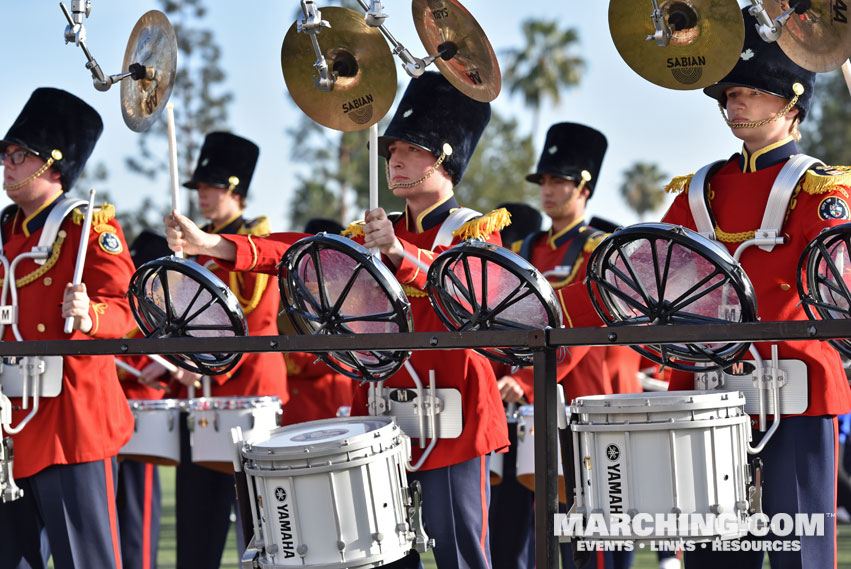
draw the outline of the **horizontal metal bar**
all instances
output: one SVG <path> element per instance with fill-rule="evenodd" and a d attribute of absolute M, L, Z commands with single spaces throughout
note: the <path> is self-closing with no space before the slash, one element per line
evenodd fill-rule
<path fill-rule="evenodd" d="M 633 326 L 513 331 L 431 332 L 412 333 L 304 336 L 293 335 L 203 338 L 152 338 L 72 341 L 64 340 L 0 342 L 0 356 L 67 355 L 224 353 L 245 352 L 323 352 L 357 350 L 419 350 L 497 347 L 542 349 L 555 346 L 664 344 L 704 342 L 814 340 L 851 337 L 851 321 L 810 321 L 664 326 Z"/>

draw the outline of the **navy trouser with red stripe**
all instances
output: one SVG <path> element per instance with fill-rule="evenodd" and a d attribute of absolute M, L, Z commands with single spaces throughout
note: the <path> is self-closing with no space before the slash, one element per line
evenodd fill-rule
<path fill-rule="evenodd" d="M 409 483 L 417 479 L 422 486 L 423 496 L 422 518 L 426 531 L 436 542 L 433 554 L 438 569 L 491 569 L 488 527 L 488 508 L 490 497 L 490 457 L 486 455 L 443 468 L 408 473 Z M 409 569 L 422 567 L 418 554 L 412 553 L 402 560 L 383 566 L 387 569 Z"/>
<path fill-rule="evenodd" d="M 55 569 L 105 568 L 121 568 L 119 540 L 115 499 L 117 464 L 114 458 L 86 463 L 51 466 L 32 476 L 15 480 L 25 494 L 21 499 L 0 505 L 0 566 L 4 569 L 44 569 L 51 554 Z"/>
<path fill-rule="evenodd" d="M 794 531 L 789 535 L 781 537 L 769 533 L 766 537 L 745 536 L 738 541 L 752 543 L 771 542 L 772 547 L 783 547 L 783 541 L 789 542 L 787 546 L 799 551 L 768 551 L 771 569 L 828 569 L 836 567 L 836 458 L 838 439 L 836 416 L 798 416 L 782 419 L 777 431 L 760 454 L 764 467 L 764 478 L 762 503 L 763 511 L 770 517 L 784 512 L 794 517 L 797 512 L 824 516 L 823 536 L 797 536 Z M 684 554 L 687 569 L 714 569 L 720 567 L 748 569 L 759 569 L 763 567 L 764 551 L 714 551 L 710 543 L 704 548 L 697 544 L 697 550 Z M 758 443 L 764 435 L 754 430 L 752 444 Z M 799 548 L 793 543 L 799 539 Z"/>
<path fill-rule="evenodd" d="M 121 542 L 121 552 L 124 569 L 152 569 L 156 567 L 161 510 L 161 492 L 159 474 L 157 465 L 126 459 L 119 462 L 118 471 L 117 507 Z"/>

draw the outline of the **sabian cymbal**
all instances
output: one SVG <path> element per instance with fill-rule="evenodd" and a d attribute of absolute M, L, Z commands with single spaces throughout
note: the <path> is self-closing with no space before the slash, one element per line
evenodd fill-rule
<path fill-rule="evenodd" d="M 496 56 L 484 32 L 472 15 L 456 0 L 412 0 L 412 10 L 414 23 L 421 41 L 429 55 L 438 54 L 443 46 L 455 53 L 447 60 L 438 57 L 434 62 L 440 71 L 452 85 L 472 99 L 483 102 L 490 102 L 498 96 L 501 88 L 501 74 Z"/>
<path fill-rule="evenodd" d="M 143 15 L 137 22 L 131 34 L 126 47 L 122 68 L 122 72 L 131 71 L 131 66 L 144 66 L 144 77 L 139 80 L 129 77 L 122 81 L 120 94 L 122 113 L 125 122 L 130 129 L 137 132 L 147 131 L 164 109 L 173 89 L 177 68 L 177 39 L 173 28 L 165 14 L 156 10 L 151 10 Z"/>
<path fill-rule="evenodd" d="M 659 0 L 658 4 L 665 20 L 673 33 L 668 46 L 661 46 L 648 37 L 656 32 L 651 16 L 652 3 L 648 1 L 622 0 L 611 0 L 609 7 L 609 26 L 613 41 L 622 58 L 636 73 L 655 84 L 668 88 L 682 90 L 700 89 L 713 84 L 724 77 L 735 65 L 741 53 L 744 42 L 744 23 L 737 0 Z"/>
<path fill-rule="evenodd" d="M 362 130 L 378 122 L 389 110 L 393 102 L 397 88 L 395 64 L 390 48 L 379 30 L 366 24 L 363 15 L 342 7 L 326 7 L 321 10 L 321 17 L 331 25 L 330 29 L 324 27 L 317 37 L 322 53 L 335 80 L 331 91 L 320 90 L 314 83 L 316 57 L 309 34 L 298 31 L 296 22 L 290 27 L 284 39 L 281 52 L 281 64 L 286 85 L 294 101 L 310 118 L 326 127 L 342 131 Z"/>
<path fill-rule="evenodd" d="M 851 55 L 851 26 L 848 22 L 847 10 L 840 10 L 840 4 L 834 0 L 809 0 L 810 6 L 803 14 L 793 13 L 782 29 L 778 44 L 787 56 L 803 68 L 815 72 L 828 72 L 839 68 Z M 769 15 L 774 18 L 789 10 L 789 0 L 764 0 L 764 5 Z"/>

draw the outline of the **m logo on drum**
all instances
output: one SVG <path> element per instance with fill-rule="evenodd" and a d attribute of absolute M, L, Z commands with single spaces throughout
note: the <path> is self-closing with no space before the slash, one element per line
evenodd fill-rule
<path fill-rule="evenodd" d="M 287 498 L 287 494 L 285 489 L 281 487 L 277 487 L 275 490 L 275 495 L 276 499 L 280 502 L 285 502 Z"/>
<path fill-rule="evenodd" d="M 609 444 L 606 449 L 606 455 L 609 460 L 613 462 L 617 461 L 620 456 L 620 451 L 618 446 L 614 444 Z"/>

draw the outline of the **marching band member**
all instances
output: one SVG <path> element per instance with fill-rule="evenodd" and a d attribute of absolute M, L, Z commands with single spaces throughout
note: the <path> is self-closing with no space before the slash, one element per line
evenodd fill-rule
<path fill-rule="evenodd" d="M 182 429 L 181 461 L 176 474 L 177 562 L 179 567 L 208 568 L 213 569 L 219 566 L 230 522 L 230 515 L 236 500 L 232 475 L 193 464 L 189 455 L 188 430 Z M 261 236 L 269 233 L 269 223 L 266 216 L 249 221 L 243 217 L 246 197 L 259 154 L 259 148 L 247 139 L 226 132 L 213 132 L 206 135 L 193 176 L 184 186 L 197 191 L 201 213 L 210 223 L 203 228 L 212 235 L 230 235 Z M 277 317 L 279 297 L 276 276 L 237 271 L 222 266 L 209 256 L 201 255 L 194 260 L 210 270 L 231 288 L 242 306 L 250 335 L 277 335 Z M 284 405 L 287 400 L 286 367 L 281 352 L 245 353 L 236 367 L 226 373 L 210 377 L 212 397 L 243 396 L 277 396 Z M 178 381 L 187 386 L 198 380 L 198 375 L 185 371 L 177 376 Z M 236 523 L 239 548 L 243 552 L 241 525 Z"/>
<path fill-rule="evenodd" d="M 3 254 L 10 262 L 39 244 L 42 237 L 52 253 L 41 264 L 29 259 L 19 262 L 12 285 L 18 287 L 19 329 L 23 340 L 121 338 L 134 323 L 125 296 L 133 268 L 121 228 L 114 218 L 114 207 L 106 204 L 93 214 L 81 284 L 71 285 L 86 208 L 73 208 L 66 196 L 83 169 L 104 127 L 96 110 L 70 93 L 50 88 L 37 88 L 0 144 L 4 173 L 4 189 L 13 204 L 1 213 Z M 56 397 L 41 397 L 38 410 L 20 432 L 12 437 L 15 448 L 14 477 L 24 493 L 21 499 L 0 504 L 0 567 L 45 567 L 51 554 L 56 569 L 87 567 L 121 567 L 115 498 L 117 452 L 130 438 L 134 422 L 117 377 L 113 356 L 66 356 L 59 358 L 61 390 Z M 30 411 L 21 409 L 22 399 L 15 397 L 12 424 L 17 426 Z M 7 393 L 12 369 L 17 366 L 6 365 L 0 378 Z M 73 317 L 73 329 L 70 335 L 64 332 L 65 317 Z M 12 327 L 6 325 L 3 341 L 15 341 Z M 41 376 L 45 384 L 51 379 L 47 371 Z"/>
<path fill-rule="evenodd" d="M 469 236 L 500 244 L 498 230 L 507 224 L 507 212 L 493 212 L 485 216 L 459 207 L 452 190 L 460 181 L 480 137 L 490 118 L 490 104 L 473 101 L 458 91 L 439 73 L 427 72 L 410 83 L 384 136 L 379 139 L 379 153 L 387 158 L 388 180 L 394 195 L 406 198 L 406 210 L 402 216 L 391 218 L 381 207 L 367 212 L 364 224 L 349 228 L 366 247 L 380 249 L 384 261 L 405 289 L 411 302 L 416 331 L 445 330 L 424 293 L 426 273 L 403 255 L 403 251 L 428 264 L 433 257 Z M 448 350 L 439 353 L 414 352 L 409 362 L 425 384 L 431 370 L 435 371 L 437 388 L 460 390 L 463 403 L 463 429 L 459 437 L 440 439 L 417 472 L 408 474 L 410 480 L 419 480 L 423 489 L 423 521 L 428 535 L 436 540 L 434 555 L 439 569 L 491 567 L 487 513 L 489 497 L 489 452 L 508 446 L 506 419 L 492 369 L 486 359 L 471 350 Z M 261 239 L 208 235 L 177 213 L 165 218 L 170 249 L 215 256 L 230 269 L 272 272 L 286 249 L 305 234 L 283 233 Z M 384 383 L 391 389 L 410 389 L 416 384 L 405 368 Z M 358 388 L 353 402 L 353 414 L 365 414 L 368 406 L 367 385 Z M 419 556 L 415 553 L 385 567 L 419 567 Z M 413 448 L 414 464 L 422 457 L 421 449 Z"/>
<path fill-rule="evenodd" d="M 117 506 L 123 569 L 152 569 L 156 567 L 161 513 L 161 492 L 159 472 L 156 464 L 122 457 L 118 465 Z M 142 373 L 138 376 L 118 367 L 118 376 L 123 390 L 128 400 L 151 400 L 164 398 L 170 376 L 163 366 L 153 361 L 147 356 L 115 356 Z M 136 268 L 151 260 L 171 254 L 164 236 L 145 229 L 130 244 L 130 254 Z M 136 326 L 126 337 L 144 337 Z"/>
<path fill-rule="evenodd" d="M 743 250 L 739 261 L 754 285 L 762 321 L 806 320 L 796 290 L 796 272 L 801 251 L 824 228 L 846 223 L 850 218 L 848 201 L 851 179 L 846 169 L 815 165 L 790 177 L 783 168 L 798 158 L 798 124 L 807 117 L 816 76 L 792 62 L 776 43 L 766 43 L 757 35 L 754 18 L 744 9 L 745 43 L 740 60 L 725 78 L 703 91 L 716 100 L 733 135 L 744 143 L 740 152 L 711 169 L 702 188 L 690 176 L 673 180 L 670 187 L 679 193 L 662 221 L 697 229 L 706 219 L 715 238 L 732 253 L 760 227 L 764 212 L 771 207 L 785 211 L 779 233 L 784 242 L 766 249 L 754 245 Z M 836 565 L 836 478 L 837 416 L 851 409 L 851 393 L 837 352 L 826 342 L 784 341 L 755 344 L 766 365 L 772 365 L 771 344 L 778 345 L 780 369 L 791 359 L 805 363 L 806 376 L 788 378 L 808 385 L 808 405 L 803 413 L 783 417 L 777 432 L 759 455 L 765 471 L 761 506 L 766 515 L 803 513 L 824 516 L 824 535 L 747 537 L 743 539 L 800 541 L 791 551 L 768 551 L 771 567 L 824 568 Z M 684 555 L 688 569 L 724 566 L 750 568 L 763 567 L 764 551 L 717 551 L 699 548 Z M 673 373 L 670 389 L 695 389 L 695 380 L 691 374 Z M 772 187 L 786 187 L 778 181 L 782 169 L 792 195 L 785 204 L 772 195 Z M 753 430 L 753 445 L 760 441 L 764 433 Z"/>
<path fill-rule="evenodd" d="M 558 290 L 573 283 L 582 283 L 587 269 L 587 259 L 606 233 L 588 225 L 585 219 L 586 206 L 595 189 L 607 147 L 606 137 L 595 129 L 578 123 L 556 123 L 549 128 L 535 173 L 526 176 L 526 180 L 539 185 L 543 211 L 552 219 L 550 230 L 534 232 L 512 247 L 544 274 L 554 289 Z M 607 360 L 614 362 L 615 351 L 608 353 L 609 347 L 573 347 L 559 358 L 557 379 L 564 389 L 567 403 L 580 396 L 615 393 Z M 510 386 L 520 390 L 527 401 L 534 403 L 534 370 L 528 366 L 499 378 L 501 391 Z M 632 551 L 597 552 L 586 567 L 603 567 L 628 568 L 632 561 Z M 575 568 L 570 543 L 564 543 L 560 546 L 563 568 Z M 508 566 L 534 566 L 534 556 L 530 561 L 521 550 L 522 559 L 510 560 Z M 505 539 L 522 539 L 521 531 L 516 531 Z M 532 532 L 533 526 L 522 530 Z M 615 349 L 630 351 L 629 347 Z M 636 361 L 634 378 L 638 370 Z"/>
<path fill-rule="evenodd" d="M 313 354 L 301 352 L 284 353 L 287 369 L 287 381 L 290 399 L 283 410 L 282 425 L 288 425 L 309 421 L 336 417 L 341 408 L 351 406 L 353 393 L 353 381 L 344 375 L 335 371 Z M 321 218 L 313 218 L 306 223 L 304 233 L 313 235 L 322 232 L 339 235 L 344 229 L 342 225 L 333 220 Z"/>

